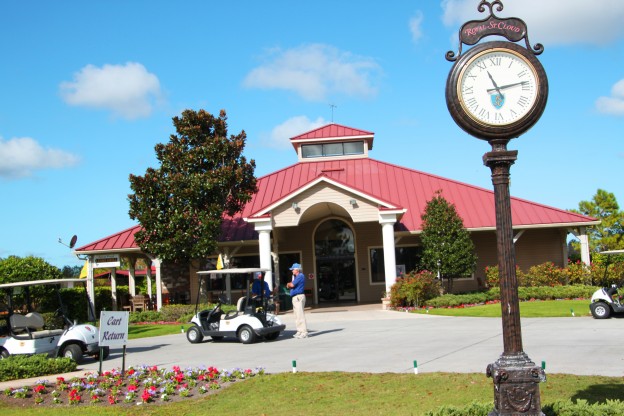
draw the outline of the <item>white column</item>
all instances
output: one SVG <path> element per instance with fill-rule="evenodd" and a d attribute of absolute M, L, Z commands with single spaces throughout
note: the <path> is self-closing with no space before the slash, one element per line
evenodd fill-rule
<path fill-rule="evenodd" d="M 88 259 L 87 276 L 86 288 L 89 300 L 88 311 L 88 321 L 96 321 L 95 312 L 95 300 L 94 285 L 93 264 L 92 266 L 93 257 L 89 255 Z"/>
<path fill-rule="evenodd" d="M 136 289 L 135 268 L 135 259 L 131 257 L 132 258 L 129 258 L 128 281 L 129 289 L 128 288 L 129 293 L 132 297 L 136 295 Z"/>
<path fill-rule="evenodd" d="M 591 259 L 590 258 L 590 254 L 588 236 L 586 232 L 586 227 L 579 227 L 579 234 L 581 256 L 581 260 L 585 265 L 590 266 Z"/>
<path fill-rule="evenodd" d="M 157 310 L 161 310 L 162 306 L 162 293 L 161 270 L 161 261 L 158 259 L 153 259 L 152 262 L 155 268 L 156 272 L 156 292 Z M 151 266 L 152 265 L 148 264 L 148 268 L 151 273 Z"/>
<path fill-rule="evenodd" d="M 265 280 L 268 284 L 271 291 L 273 290 L 272 266 L 271 245 L 271 241 L 270 239 L 272 227 L 271 220 L 269 219 L 264 221 L 255 223 L 255 229 L 259 234 L 259 248 L 260 268 L 270 269 L 265 273 Z"/>
<path fill-rule="evenodd" d="M 114 267 L 110 268 L 111 284 L 111 295 L 112 301 L 111 310 L 113 311 L 117 311 L 117 292 L 116 273 L 116 269 L 117 268 Z"/>
<path fill-rule="evenodd" d="M 394 236 L 394 225 L 397 219 L 396 213 L 386 213 L 380 212 L 379 217 L 379 222 L 382 227 L 383 248 L 384 254 L 384 266 L 386 288 L 386 292 L 389 293 L 393 284 L 396 282 L 396 262 Z"/>
<path fill-rule="evenodd" d="M 153 295 L 152 282 L 152 278 L 151 265 L 148 265 L 146 271 L 146 286 L 147 294 L 150 298 L 151 300 L 152 293 Z"/>
<path fill-rule="evenodd" d="M 265 276 L 265 281 L 268 283 L 270 290 L 273 290 L 272 255 L 271 257 L 271 239 L 270 239 L 272 228 L 272 220 L 269 216 L 264 218 L 254 219 L 246 219 L 247 222 L 254 224 L 255 231 L 259 233 L 259 249 L 260 267 L 263 268 L 268 269 Z"/>

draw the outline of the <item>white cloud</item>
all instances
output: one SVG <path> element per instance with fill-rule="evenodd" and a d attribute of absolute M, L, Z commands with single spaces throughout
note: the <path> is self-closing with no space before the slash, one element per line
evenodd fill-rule
<path fill-rule="evenodd" d="M 243 84 L 247 88 L 278 89 L 292 91 L 309 101 L 324 101 L 329 96 L 336 93 L 351 96 L 368 97 L 373 96 L 378 92 L 371 79 L 380 71 L 379 65 L 371 58 L 357 56 L 328 45 L 312 44 L 286 50 L 277 49 L 269 52 L 266 63 L 252 70 L 244 79 Z"/>
<path fill-rule="evenodd" d="M 409 21 L 409 27 L 413 42 L 416 43 L 423 37 L 422 25 L 424 17 L 422 11 L 417 11 L 414 16 L 411 17 Z"/>
<path fill-rule="evenodd" d="M 77 156 L 61 150 L 48 148 L 43 148 L 36 140 L 27 137 L 21 138 L 13 138 L 6 141 L 0 136 L 0 177 L 9 178 L 16 178 L 32 176 L 33 171 L 51 168 L 58 169 L 75 165 L 80 160 Z"/>
<path fill-rule="evenodd" d="M 521 1 L 503 1 L 504 7 L 502 12 L 493 11 L 496 15 L 502 18 L 509 17 L 517 17 L 523 19 L 527 24 L 530 44 L 541 43 L 546 47 L 554 45 L 578 44 L 604 45 L 624 37 L 624 27 L 621 23 L 624 18 L 624 0 L 568 0 L 564 1 L 523 0 Z M 486 13 L 478 13 L 477 8 L 478 3 L 473 0 L 442 0 L 442 7 L 444 11 L 443 21 L 446 25 L 458 27 L 466 21 L 486 18 L 488 11 L 486 7 Z"/>
<path fill-rule="evenodd" d="M 124 65 L 105 65 L 101 68 L 91 65 L 87 65 L 75 74 L 73 82 L 63 82 L 60 86 L 61 94 L 65 102 L 71 105 L 82 106 L 111 110 L 115 114 L 127 119 L 134 119 L 151 115 L 154 100 L 160 98 L 161 94 L 159 79 L 154 75 L 148 72 L 144 66 L 138 63 L 129 62 Z"/>
<path fill-rule="evenodd" d="M 314 121 L 313 121 L 304 116 L 296 116 L 289 119 L 272 129 L 268 139 L 268 146 L 275 148 L 285 149 L 291 147 L 290 138 L 295 137 L 306 132 L 328 124 L 321 116 Z"/>
<path fill-rule="evenodd" d="M 596 107 L 599 112 L 606 114 L 618 116 L 624 116 L 624 79 L 623 79 L 615 83 L 611 90 L 611 97 L 599 97 L 596 102 Z"/>

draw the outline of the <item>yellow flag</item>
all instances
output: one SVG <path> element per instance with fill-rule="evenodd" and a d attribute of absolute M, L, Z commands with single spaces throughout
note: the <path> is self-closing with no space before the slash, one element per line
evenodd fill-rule
<path fill-rule="evenodd" d="M 80 278 L 86 278 L 88 275 L 88 261 L 85 261 L 85 262 L 80 272 L 79 277 Z"/>
<path fill-rule="evenodd" d="M 217 263 L 216 267 L 218 271 L 219 270 L 223 269 L 223 262 L 221 254 L 219 254 Z"/>

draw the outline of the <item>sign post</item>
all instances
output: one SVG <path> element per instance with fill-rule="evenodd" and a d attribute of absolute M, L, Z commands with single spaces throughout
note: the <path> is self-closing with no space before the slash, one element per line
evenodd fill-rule
<path fill-rule="evenodd" d="M 100 328 L 99 332 L 100 336 L 99 340 L 100 354 L 99 374 L 102 374 L 103 347 L 122 347 L 123 349 L 121 374 L 123 378 L 125 371 L 125 364 L 126 346 L 128 338 L 128 334 L 129 312 L 109 311 L 101 311 L 100 320 Z"/>

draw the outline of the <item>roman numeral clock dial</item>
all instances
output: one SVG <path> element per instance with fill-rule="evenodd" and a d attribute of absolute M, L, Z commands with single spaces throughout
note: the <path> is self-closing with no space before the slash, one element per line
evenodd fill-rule
<path fill-rule="evenodd" d="M 485 43 L 472 48 L 455 63 L 447 82 L 447 105 L 452 116 L 458 125 L 471 134 L 481 139 L 503 138 L 510 139 L 518 136 L 527 130 L 539 119 L 545 107 L 547 95 L 547 80 L 543 68 L 537 59 L 524 48 L 512 43 L 499 41 Z"/>

